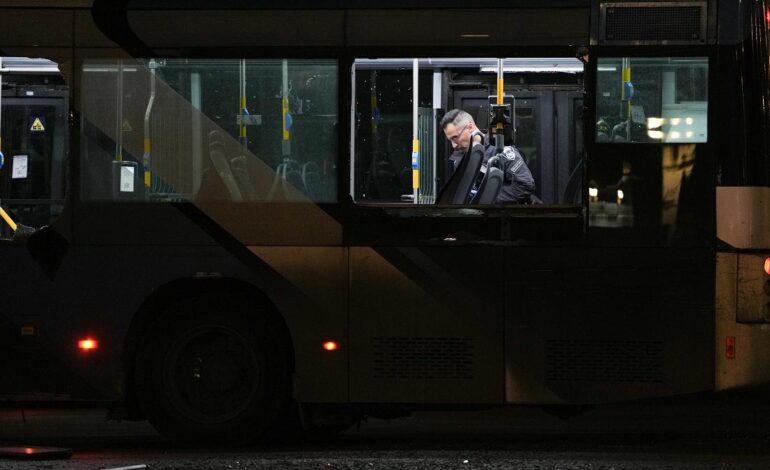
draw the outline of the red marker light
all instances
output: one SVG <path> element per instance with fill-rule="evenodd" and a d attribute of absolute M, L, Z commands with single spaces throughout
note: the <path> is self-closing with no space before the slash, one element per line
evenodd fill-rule
<path fill-rule="evenodd" d="M 24 453 L 27 454 L 32 454 L 34 453 L 34 449 L 32 448 L 24 448 Z"/>
<path fill-rule="evenodd" d="M 766 273 L 766 274 L 770 275 L 770 257 L 767 257 L 764 263 L 764 270 Z"/>
<path fill-rule="evenodd" d="M 89 351 L 97 349 L 99 345 L 98 341 L 94 339 L 90 338 L 85 338 L 87 339 L 82 339 L 78 341 L 78 348 L 83 351 Z"/>
<path fill-rule="evenodd" d="M 325 351 L 334 351 L 338 349 L 339 347 L 338 343 L 333 341 L 325 341 L 322 346 Z"/>
<path fill-rule="evenodd" d="M 726 346 L 725 353 L 727 359 L 735 359 L 736 355 L 736 338 L 732 336 L 728 336 L 726 339 Z"/>

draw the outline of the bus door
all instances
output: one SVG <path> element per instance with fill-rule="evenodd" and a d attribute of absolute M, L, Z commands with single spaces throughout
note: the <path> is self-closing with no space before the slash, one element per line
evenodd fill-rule
<path fill-rule="evenodd" d="M 66 92 L 48 91 L 39 93 L 29 90 L 20 89 L 4 93 L 2 101 L 2 139 L 5 164 L 0 173 L 0 200 L 16 222 L 33 227 L 48 225 L 61 212 L 64 196 L 65 161 L 67 152 Z M 4 225 L 2 234 L 9 237 L 8 227 Z"/>
<path fill-rule="evenodd" d="M 353 402 L 452 403 L 493 403 L 502 401 L 502 248 L 488 241 L 500 239 L 502 219 L 481 217 L 481 211 L 438 207 L 434 202 L 445 172 L 444 137 L 439 124 L 445 110 L 442 104 L 446 95 L 442 83 L 444 70 L 434 67 L 436 60 L 420 59 L 417 107 L 413 107 L 414 76 L 413 59 L 357 59 L 352 70 L 354 116 L 352 142 L 351 194 L 355 203 L 344 226 L 344 238 L 350 247 L 350 318 L 349 325 L 350 397 Z M 420 161 L 419 175 L 416 179 L 412 161 L 415 116 L 421 116 L 418 126 Z M 414 182 L 427 173 L 435 175 L 434 186 L 422 185 L 414 201 Z"/>
<path fill-rule="evenodd" d="M 530 250 L 510 259 L 528 266 L 527 272 L 512 272 L 505 279 L 519 278 L 515 293 L 522 308 L 512 311 L 510 331 L 519 340 L 512 344 L 512 360 L 522 362 L 520 369 L 536 379 L 530 383 L 546 386 L 529 397 L 533 399 L 546 392 L 557 403 L 579 403 L 622 400 L 707 390 L 713 386 L 713 262 L 714 164 L 713 135 L 708 135 L 709 87 L 709 55 L 700 49 L 674 57 L 635 51 L 631 57 L 612 51 L 595 50 L 589 66 L 596 77 L 588 83 L 591 117 L 582 123 L 593 128 L 585 134 L 588 161 L 585 168 L 587 227 L 586 239 L 577 250 Z M 527 389 L 513 387 L 510 398 L 526 402 Z M 527 375 L 523 372 L 517 378 L 525 384 Z"/>
<path fill-rule="evenodd" d="M 30 238 L 18 238 L 4 221 L 0 230 L 0 258 L 4 262 L 0 274 L 0 283 L 8 287 L 0 300 L 0 354 L 13 360 L 6 361 L 0 375 L 0 396 L 21 400 L 58 400 L 76 398 L 95 398 L 95 392 L 65 365 L 66 361 L 78 357 L 73 344 L 69 342 L 72 317 L 64 312 L 68 311 L 63 299 L 74 299 L 78 310 L 82 305 L 82 287 L 77 284 L 82 280 L 65 241 L 54 229 L 38 232 Z M 69 95 L 56 64 L 45 59 L 3 58 L 4 66 L 12 71 L 2 76 L 4 87 L 0 111 L 2 119 L 0 131 L 4 163 L 0 171 L 0 204 L 15 222 L 36 229 L 51 225 L 62 213 L 66 187 L 66 168 L 69 145 L 68 130 Z M 50 351 L 55 348 L 66 353 L 57 355 Z"/>
<path fill-rule="evenodd" d="M 351 191 L 354 204 L 345 223 L 344 238 L 350 247 L 350 400 L 360 402 L 449 403 L 504 403 L 505 395 L 506 351 L 511 340 L 505 329 L 508 311 L 519 306 L 509 275 L 530 282 L 516 271 L 525 268 L 516 256 L 534 244 L 550 246 L 581 238 L 583 228 L 580 207 L 559 207 L 551 201 L 540 205 L 535 198 L 522 204 L 479 204 L 471 201 L 435 204 L 435 198 L 421 198 L 423 187 L 418 188 L 418 199 L 414 200 L 412 149 L 413 102 L 436 111 L 429 133 L 437 138 L 431 154 L 419 143 L 419 172 L 428 164 L 437 164 L 437 188 L 445 184 L 450 169 L 448 161 L 452 148 L 440 123 L 450 109 L 457 107 L 470 114 L 479 130 L 487 127 L 489 85 L 496 77 L 487 70 L 495 59 L 418 59 L 417 97 L 413 97 L 414 63 L 413 59 L 356 59 L 353 72 L 353 100 Z M 550 91 L 548 108 L 542 111 L 534 93 L 517 111 L 532 129 L 525 143 L 533 154 L 543 139 L 538 132 L 553 138 L 554 93 Z M 542 112 L 547 126 L 533 121 Z M 541 181 L 535 184 L 550 187 L 558 183 Z M 464 124 L 457 125 L 457 133 L 465 132 Z M 382 188 L 397 188 L 384 195 Z M 550 154 L 556 146 L 550 141 Z M 543 173 L 542 180 L 553 177 Z"/>

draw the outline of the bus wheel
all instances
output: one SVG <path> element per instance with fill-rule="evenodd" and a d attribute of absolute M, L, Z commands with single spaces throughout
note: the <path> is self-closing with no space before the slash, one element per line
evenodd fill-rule
<path fill-rule="evenodd" d="M 182 443 L 201 443 L 223 445 L 240 445 L 254 440 L 275 421 L 278 412 L 289 397 L 290 379 L 289 351 L 286 341 L 270 319 L 249 308 L 247 300 L 215 295 L 205 295 L 179 302 L 166 309 L 152 324 L 142 340 L 135 367 L 135 386 L 140 406 L 151 423 L 165 436 Z"/>

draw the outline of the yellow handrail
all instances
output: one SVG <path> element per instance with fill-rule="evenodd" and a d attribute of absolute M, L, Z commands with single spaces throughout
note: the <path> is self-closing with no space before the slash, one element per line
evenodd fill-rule
<path fill-rule="evenodd" d="M 11 228 L 14 232 L 17 230 L 17 224 L 16 224 L 2 207 L 0 207 L 0 215 Z"/>

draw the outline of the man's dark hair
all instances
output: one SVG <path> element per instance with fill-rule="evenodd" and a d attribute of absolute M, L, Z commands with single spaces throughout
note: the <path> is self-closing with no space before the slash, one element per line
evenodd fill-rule
<path fill-rule="evenodd" d="M 450 124 L 460 127 L 468 124 L 469 123 L 474 123 L 472 116 L 468 113 L 460 109 L 452 109 L 445 114 L 441 120 L 440 123 L 442 130 L 447 128 L 446 127 Z"/>

